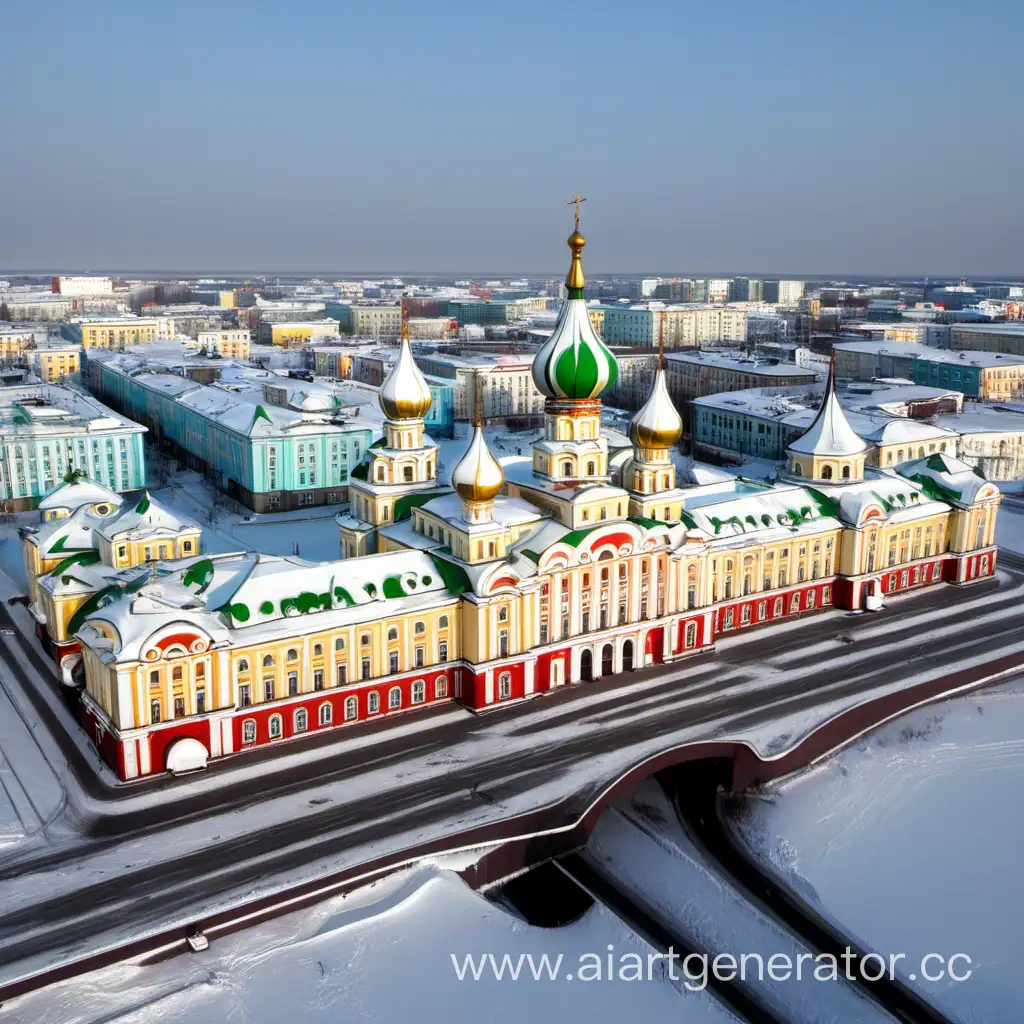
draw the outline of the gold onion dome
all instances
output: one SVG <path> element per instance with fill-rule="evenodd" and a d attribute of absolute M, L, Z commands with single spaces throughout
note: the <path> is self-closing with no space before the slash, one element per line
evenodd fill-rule
<path fill-rule="evenodd" d="M 569 237 L 568 244 L 573 253 L 566 281 L 568 300 L 564 305 L 552 334 L 538 351 L 534 359 L 532 373 L 537 388 L 546 398 L 582 400 L 595 399 L 616 380 L 618 372 L 617 362 L 594 330 L 584 298 L 584 278 L 580 253 L 587 242 L 577 228 Z"/>
<path fill-rule="evenodd" d="M 631 437 L 635 445 L 648 449 L 666 449 L 672 447 L 680 438 L 683 428 L 682 420 L 668 393 L 664 369 L 659 367 L 656 373 L 653 388 L 646 402 L 633 418 L 631 425 Z"/>
<path fill-rule="evenodd" d="M 431 398 L 429 388 L 414 360 L 407 336 L 403 337 L 398 358 L 391 372 L 381 387 L 379 395 L 379 404 L 388 420 L 422 419 L 430 408 Z"/>
<path fill-rule="evenodd" d="M 469 502 L 481 503 L 493 500 L 499 493 L 504 483 L 504 476 L 500 466 L 488 450 L 481 425 L 474 427 L 474 434 L 467 450 L 452 472 L 451 482 L 460 497 Z"/>

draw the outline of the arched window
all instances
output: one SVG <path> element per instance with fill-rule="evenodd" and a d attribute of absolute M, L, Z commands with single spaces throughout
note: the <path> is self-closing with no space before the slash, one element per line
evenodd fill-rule
<path fill-rule="evenodd" d="M 172 681 L 181 681 L 183 677 L 182 665 L 175 665 L 172 669 Z"/>
<path fill-rule="evenodd" d="M 299 708 L 294 712 L 293 721 L 293 731 L 296 733 L 307 731 L 308 725 L 308 714 L 305 708 Z"/>
<path fill-rule="evenodd" d="M 695 646 L 697 641 L 697 625 L 694 621 L 687 624 L 685 636 L 685 646 L 688 648 Z"/>
<path fill-rule="evenodd" d="M 500 606 L 498 612 L 498 622 L 504 622 L 508 621 L 508 610 L 507 606 Z"/>
<path fill-rule="evenodd" d="M 569 461 L 565 461 L 562 466 L 563 474 L 566 476 L 571 476 L 573 471 L 572 463 Z"/>
<path fill-rule="evenodd" d="M 344 707 L 344 715 L 345 721 L 354 721 L 358 716 L 358 704 L 356 696 L 351 696 L 346 699 Z"/>
<path fill-rule="evenodd" d="M 282 737 L 282 719 L 280 715 L 273 715 L 269 720 L 269 735 L 271 739 L 276 739 Z"/>
<path fill-rule="evenodd" d="M 368 694 L 367 701 L 367 710 L 368 714 L 374 714 L 379 712 L 380 702 L 379 694 L 377 691 L 373 691 Z"/>
<path fill-rule="evenodd" d="M 344 637 L 339 637 L 335 639 L 334 646 L 335 651 L 343 651 L 346 645 Z"/>
<path fill-rule="evenodd" d="M 296 649 L 289 649 L 286 654 L 287 661 L 292 661 L 297 660 L 298 654 Z"/>
<path fill-rule="evenodd" d="M 425 631 L 425 625 L 423 621 L 418 621 L 414 623 L 414 634 L 423 634 Z"/>
<path fill-rule="evenodd" d="M 499 699 L 508 699 L 511 694 L 511 678 L 510 673 L 504 672 L 499 675 L 498 695 Z"/>
<path fill-rule="evenodd" d="M 318 717 L 319 723 L 322 726 L 330 725 L 332 723 L 333 715 L 332 705 L 326 702 L 320 705 Z"/>
<path fill-rule="evenodd" d="M 793 472 L 795 476 L 802 476 L 802 469 L 799 463 L 793 463 Z"/>
<path fill-rule="evenodd" d="M 159 700 L 153 700 L 151 703 L 151 723 L 154 724 L 161 722 L 161 705 Z"/>
<path fill-rule="evenodd" d="M 262 661 L 263 667 L 273 667 L 274 663 L 274 659 L 273 656 L 268 654 L 264 656 Z"/>
<path fill-rule="evenodd" d="M 508 657 L 508 630 L 500 630 L 498 634 L 498 657 Z"/>
<path fill-rule="evenodd" d="M 832 479 L 833 471 L 831 466 L 826 465 L 822 469 L 822 479 Z"/>
<path fill-rule="evenodd" d="M 385 472 L 383 464 L 378 464 L 376 472 L 376 478 L 378 482 L 384 482 L 384 474 Z"/>
<path fill-rule="evenodd" d="M 370 644 L 371 640 L 371 635 L 368 633 L 362 633 L 360 637 L 360 644 L 365 646 Z"/>
<path fill-rule="evenodd" d="M 586 465 L 586 473 L 589 477 L 595 475 L 595 463 L 592 461 L 588 461 Z"/>
<path fill-rule="evenodd" d="M 842 469 L 842 479 L 849 479 L 851 475 L 851 469 L 849 465 L 844 465 Z"/>
<path fill-rule="evenodd" d="M 402 703 L 402 698 L 401 689 L 397 686 L 389 689 L 388 700 L 388 706 L 389 710 L 392 710 L 400 708 Z"/>
<path fill-rule="evenodd" d="M 444 629 L 448 627 L 448 615 L 441 615 L 438 620 L 438 629 Z"/>
<path fill-rule="evenodd" d="M 242 732 L 242 739 L 244 744 L 250 744 L 256 742 L 257 732 L 257 724 L 255 720 L 251 719 L 247 719 L 243 721 Z"/>
<path fill-rule="evenodd" d="M 318 643 L 313 646 L 313 657 L 321 657 L 323 654 L 323 644 Z"/>
<path fill-rule="evenodd" d="M 411 694 L 412 703 L 422 703 L 425 699 L 425 682 L 422 680 L 418 680 L 413 682 Z"/>
<path fill-rule="evenodd" d="M 238 660 L 236 667 L 236 671 L 239 673 L 249 672 L 249 663 L 246 658 L 242 658 Z"/>
<path fill-rule="evenodd" d="M 397 627 L 389 627 L 387 635 L 387 639 L 390 641 L 398 641 L 398 631 Z"/>
<path fill-rule="evenodd" d="M 435 698 L 442 698 L 447 696 L 448 692 L 448 681 L 446 676 L 442 675 L 436 679 L 434 686 L 434 694 Z"/>

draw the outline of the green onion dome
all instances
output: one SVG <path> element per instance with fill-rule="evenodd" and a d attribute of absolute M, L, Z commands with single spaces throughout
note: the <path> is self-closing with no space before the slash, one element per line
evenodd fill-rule
<path fill-rule="evenodd" d="M 583 295 L 584 281 L 580 254 L 586 241 L 577 229 L 567 241 L 573 253 L 571 266 L 566 282 L 569 292 L 569 298 L 562 310 L 552 334 L 536 354 L 533 364 L 533 379 L 539 391 L 547 397 L 558 399 L 595 399 L 616 380 L 618 371 L 616 360 L 594 330 Z"/>

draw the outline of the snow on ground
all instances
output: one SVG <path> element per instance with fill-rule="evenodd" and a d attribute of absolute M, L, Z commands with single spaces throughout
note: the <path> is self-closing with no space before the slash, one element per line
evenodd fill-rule
<path fill-rule="evenodd" d="M 250 1024 L 335 1024 L 342 1021 L 387 1024 L 404 1021 L 518 1023 L 524 1020 L 616 1022 L 636 1020 L 705 1023 L 735 1020 L 710 996 L 674 985 L 655 972 L 646 980 L 647 954 L 654 951 L 604 908 L 594 906 L 573 924 L 555 930 L 531 927 L 466 886 L 454 873 L 423 866 L 320 905 L 213 942 L 208 950 L 148 966 L 117 965 L 6 1003 L 5 1019 L 15 1024 L 109 1024 L 158 1020 L 167 1024 L 198 1024 L 209 1021 L 244 1021 Z M 487 965 L 479 980 L 458 978 L 451 957 L 463 968 L 467 954 L 477 958 L 490 952 L 499 964 L 506 953 L 514 966 L 523 954 L 533 955 L 535 967 L 546 953 L 552 966 L 562 954 L 557 980 L 535 980 L 525 959 L 518 980 L 496 979 Z M 603 965 L 610 945 L 617 964 L 637 963 L 628 954 L 641 958 L 644 980 L 585 981 L 575 976 L 583 954 L 597 953 Z"/>
<path fill-rule="evenodd" d="M 1024 956 L 1020 917 L 1024 896 L 1019 850 L 1024 837 L 1024 819 L 1019 796 L 1024 780 L 1024 681 L 1018 681 L 920 709 L 878 729 L 814 769 L 746 798 L 733 823 L 756 855 L 845 930 L 882 955 L 905 953 L 903 977 L 946 1013 L 965 1022 L 1004 1022 L 1020 1017 L 1019 966 Z M 965 982 L 926 982 L 920 975 L 920 958 L 929 953 L 970 955 L 974 974 Z"/>
<path fill-rule="evenodd" d="M 669 800 L 655 781 L 650 779 L 634 795 L 602 815 L 587 847 L 587 855 L 664 921 L 672 922 L 694 947 L 710 955 L 731 954 L 738 962 L 745 953 L 760 956 L 766 966 L 773 955 L 784 955 L 795 965 L 800 955 L 814 952 L 755 906 L 711 865 L 683 830 Z M 892 1018 L 843 981 L 816 981 L 811 970 L 799 979 L 773 980 L 766 971 L 759 980 L 756 960 L 751 960 L 746 982 L 781 1018 L 796 1024 L 857 1024 L 861 1022 L 891 1022 Z"/>

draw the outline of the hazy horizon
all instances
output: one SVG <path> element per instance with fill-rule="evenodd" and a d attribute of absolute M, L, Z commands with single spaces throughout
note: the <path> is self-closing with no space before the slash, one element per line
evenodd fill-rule
<path fill-rule="evenodd" d="M 983 0 L 969 8 L 944 0 L 865 1 L 855 10 L 794 0 L 769 5 L 740 0 L 725 9 L 655 0 L 624 17 L 621 4 L 525 1 L 514 8 L 463 3 L 374 5 L 302 0 L 284 7 L 186 1 L 160 8 L 111 0 L 85 5 L 58 0 L 44 7 L 13 0 L 4 9 L 5 59 L 0 65 L 8 157 L 0 162 L 0 193 L 5 197 L 0 266 L 100 272 L 109 267 L 140 268 L 126 273 L 216 275 L 335 273 L 326 267 L 420 268 L 348 271 L 353 274 L 557 276 L 566 272 L 571 195 L 582 190 L 586 270 L 591 274 L 821 278 L 960 277 L 1011 279 L 1024 275 L 1020 180 L 1024 143 L 1014 129 L 1021 77 L 1015 43 L 1024 27 L 1024 5 Z M 772 270 L 645 270 L 689 266 Z"/>

